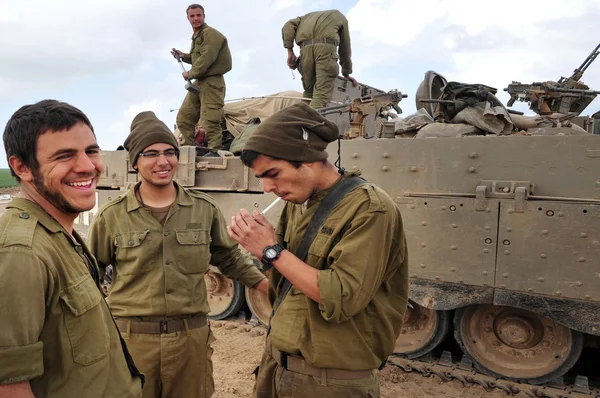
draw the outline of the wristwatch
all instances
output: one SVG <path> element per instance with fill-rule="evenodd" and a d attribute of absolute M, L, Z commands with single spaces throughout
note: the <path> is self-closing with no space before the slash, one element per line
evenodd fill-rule
<path fill-rule="evenodd" d="M 281 252 L 286 249 L 280 244 L 276 244 L 274 245 L 265 247 L 263 250 L 263 254 L 261 260 L 263 266 L 263 270 L 269 270 L 273 266 L 272 262 L 279 258 Z"/>

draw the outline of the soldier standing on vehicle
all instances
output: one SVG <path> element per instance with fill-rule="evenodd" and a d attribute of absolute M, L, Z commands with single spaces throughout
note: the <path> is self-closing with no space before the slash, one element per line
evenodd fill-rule
<path fill-rule="evenodd" d="M 200 93 L 188 92 L 177 114 L 176 123 L 182 134 L 182 145 L 196 145 L 195 132 L 202 130 L 206 136 L 209 153 L 216 155 L 216 151 L 222 148 L 222 131 L 221 124 L 226 88 L 223 75 L 232 69 L 232 59 L 226 37 L 218 31 L 205 23 L 204 8 L 198 4 L 191 4 L 186 11 L 188 20 L 193 28 L 192 45 L 189 55 L 174 49 L 170 53 L 179 55 L 183 61 L 192 65 L 191 70 L 182 73 L 184 80 L 196 80 L 194 84 L 200 88 Z"/>
<path fill-rule="evenodd" d="M 144 398 L 163 397 L 210 397 L 214 390 L 210 344 L 215 340 L 206 317 L 210 310 L 204 276 L 211 264 L 216 265 L 226 276 L 238 280 L 248 287 L 256 287 L 266 294 L 268 282 L 249 256 L 242 254 L 237 244 L 228 237 L 224 218 L 213 199 L 204 193 L 185 189 L 173 180 L 178 161 L 177 141 L 166 125 L 150 111 L 139 113 L 132 121 L 131 132 L 124 145 L 129 152 L 130 164 L 138 173 L 140 182 L 125 194 L 102 207 L 91 225 L 89 235 L 89 246 L 103 271 L 109 264 L 113 264 L 113 282 L 109 297 L 110 307 L 136 361 L 146 376 L 147 382 L 143 392 Z"/>
<path fill-rule="evenodd" d="M 91 123 L 80 110 L 68 104 L 52 100 L 46 100 L 21 107 L 8 121 L 3 136 L 4 146 L 12 174 L 19 182 L 21 195 L 10 202 L 0 221 L 0 397 L 20 398 L 41 397 L 71 398 L 90 397 L 140 397 L 143 377 L 136 369 L 100 291 L 97 263 L 72 225 L 80 212 L 92 209 L 96 201 L 96 184 L 104 166 Z"/>
<path fill-rule="evenodd" d="M 276 232 L 263 215 L 255 211 L 251 214 L 242 209 L 232 220 L 228 229 L 229 235 L 252 254 L 261 259 L 266 268 L 273 266 L 269 282 L 269 299 L 274 308 L 265 350 L 257 374 L 254 397 L 379 397 L 379 383 L 376 371 L 393 351 L 407 305 L 407 252 L 400 211 L 384 191 L 358 177 L 359 172 L 341 173 L 327 159 L 326 145 L 338 139 L 338 128 L 307 105 L 299 103 L 279 111 L 264 121 L 249 138 L 240 158 L 262 181 L 265 192 L 273 192 L 286 201 Z"/>
<path fill-rule="evenodd" d="M 292 19 L 285 23 L 282 29 L 283 43 L 288 52 L 287 63 L 291 69 L 298 69 L 302 77 L 305 98 L 312 98 L 310 106 L 316 109 L 325 107 L 332 97 L 335 80 L 339 72 L 338 57 L 342 68 L 342 75 L 353 83 L 353 87 L 357 86 L 356 80 L 350 76 L 352 72 L 351 47 L 348 22 L 345 16 L 337 10 L 329 10 L 325 11 L 314 12 Z M 297 59 L 293 49 L 294 39 L 300 48 L 300 55 Z"/>

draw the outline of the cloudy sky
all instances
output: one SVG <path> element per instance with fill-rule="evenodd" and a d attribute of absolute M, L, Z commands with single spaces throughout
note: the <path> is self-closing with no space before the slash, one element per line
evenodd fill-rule
<path fill-rule="evenodd" d="M 600 0 L 511 0 L 495 1 L 467 0 L 256 0 L 251 2 L 238 0 L 209 0 L 200 3 L 206 8 L 206 22 L 227 35 L 234 60 L 233 70 L 226 75 L 227 99 L 263 95 L 291 89 L 302 90 L 298 73 L 294 79 L 286 64 L 286 53 L 282 46 L 280 29 L 286 20 L 312 11 L 337 8 L 349 18 L 355 78 L 364 83 L 385 90 L 398 89 L 410 96 L 401 103 L 405 115 L 415 110 L 414 93 L 427 70 L 436 70 L 449 80 L 485 84 L 498 88 L 503 103 L 508 99 L 501 90 L 514 80 L 525 82 L 552 80 L 571 73 L 600 41 Z M 114 149 L 125 140 L 131 119 L 140 111 L 152 110 L 171 127 L 175 122 L 176 111 L 186 93 L 179 67 L 169 53 L 172 46 L 187 52 L 190 45 L 191 29 L 184 13 L 190 1 L 170 0 L 0 0 L 0 126 L 3 130 L 8 119 L 20 106 L 47 98 L 59 99 L 79 107 L 91 118 L 102 149 Z M 600 59 L 588 69 L 581 81 L 600 91 Z M 600 109 L 598 98 L 584 113 L 590 114 Z M 4 150 L 0 149 L 0 168 L 7 167 Z M 528 109 L 522 103 L 518 110 Z"/>

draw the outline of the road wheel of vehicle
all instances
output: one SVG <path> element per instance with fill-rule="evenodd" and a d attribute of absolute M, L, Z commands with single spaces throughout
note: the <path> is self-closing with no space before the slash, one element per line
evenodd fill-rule
<path fill-rule="evenodd" d="M 244 305 L 245 301 L 244 292 L 244 286 L 239 282 L 231 280 L 220 273 L 212 266 L 204 277 L 208 293 L 208 300 L 211 310 L 209 316 L 211 319 L 220 320 L 237 314 Z"/>
<path fill-rule="evenodd" d="M 454 319 L 455 337 L 464 352 L 470 356 L 477 369 L 489 375 L 516 381 L 523 381 L 533 384 L 539 384 L 551 381 L 563 375 L 577 362 L 583 347 L 583 334 L 570 329 L 542 316 L 526 310 L 504 306 L 482 305 L 467 306 L 456 311 Z"/>
<path fill-rule="evenodd" d="M 427 308 L 410 301 L 412 308 L 408 307 L 404 317 L 402 328 L 399 336 L 396 341 L 394 352 L 395 355 L 403 356 L 409 358 L 416 358 L 424 355 L 430 352 L 444 340 L 450 330 L 451 318 L 449 311 L 440 311 Z"/>
<path fill-rule="evenodd" d="M 267 297 L 263 294 L 257 290 L 246 287 L 245 295 L 247 304 L 249 308 L 252 313 L 262 325 L 268 326 L 269 321 L 272 311 L 272 307 L 269 302 Z M 268 279 L 271 271 L 270 270 L 266 272 L 262 271 Z"/>
<path fill-rule="evenodd" d="M 260 323 L 266 326 L 268 325 L 270 316 L 272 312 L 272 307 L 269 302 L 266 296 L 257 290 L 246 287 L 246 301 L 253 315 L 255 315 Z"/>

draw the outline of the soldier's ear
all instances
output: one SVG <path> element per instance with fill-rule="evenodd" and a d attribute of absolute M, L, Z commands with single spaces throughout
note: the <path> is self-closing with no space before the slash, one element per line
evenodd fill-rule
<path fill-rule="evenodd" d="M 34 178 L 33 177 L 33 173 L 30 167 L 25 164 L 21 159 L 15 156 L 11 156 L 8 161 L 10 167 L 19 178 L 23 181 L 28 182 L 32 182 Z"/>

